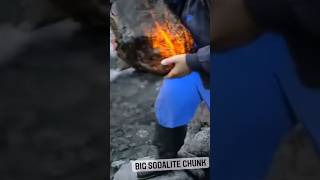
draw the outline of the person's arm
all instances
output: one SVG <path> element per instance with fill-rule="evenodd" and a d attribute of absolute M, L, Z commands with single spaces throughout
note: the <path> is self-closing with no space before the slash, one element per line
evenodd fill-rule
<path fill-rule="evenodd" d="M 189 68 L 193 71 L 199 71 L 197 72 L 205 71 L 206 73 L 210 73 L 210 46 L 206 46 L 204 47 L 199 49 L 196 53 L 192 54 L 188 54 L 186 57 L 186 62 Z"/>
<path fill-rule="evenodd" d="M 181 13 L 185 5 L 186 1 L 187 0 L 164 0 L 165 4 L 167 4 L 169 8 L 176 16 L 180 16 Z"/>

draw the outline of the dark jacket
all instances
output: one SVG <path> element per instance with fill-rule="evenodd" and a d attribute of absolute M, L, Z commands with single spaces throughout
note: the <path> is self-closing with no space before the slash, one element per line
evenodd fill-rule
<path fill-rule="evenodd" d="M 210 86 L 209 85 L 210 73 L 210 17 L 209 10 L 208 1 L 202 0 L 165 0 L 165 1 L 176 15 L 180 17 L 183 23 L 189 30 L 192 34 L 195 40 L 195 46 L 196 52 L 192 54 L 187 54 L 187 64 L 191 70 L 199 72 L 206 87 Z"/>
<path fill-rule="evenodd" d="M 309 87 L 320 87 L 320 0 L 244 0 L 250 13 L 253 15 L 254 19 L 259 26 L 266 31 L 280 32 L 286 39 L 294 57 L 297 71 L 303 83 Z"/>

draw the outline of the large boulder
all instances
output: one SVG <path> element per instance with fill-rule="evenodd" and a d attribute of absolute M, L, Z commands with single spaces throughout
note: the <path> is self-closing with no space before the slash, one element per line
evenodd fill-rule
<path fill-rule="evenodd" d="M 168 73 L 173 66 L 164 66 L 159 63 L 162 59 L 170 57 L 174 55 L 188 53 L 192 51 L 194 42 L 190 32 L 185 28 L 177 16 L 169 10 L 169 7 L 165 4 L 163 0 L 116 0 L 113 4 L 110 13 L 110 18 L 111 28 L 115 35 L 117 47 L 116 49 L 120 58 L 125 61 L 131 66 L 139 70 L 145 71 L 161 75 Z"/>

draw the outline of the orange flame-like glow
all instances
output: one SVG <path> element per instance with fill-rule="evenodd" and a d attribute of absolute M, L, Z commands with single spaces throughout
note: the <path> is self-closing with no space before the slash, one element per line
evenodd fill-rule
<path fill-rule="evenodd" d="M 182 25 L 178 26 L 175 24 L 168 22 L 167 22 L 160 24 L 159 22 L 155 22 L 155 26 L 152 30 L 150 39 L 151 41 L 152 48 L 157 49 L 162 57 L 163 58 L 167 58 L 175 55 L 188 53 L 192 50 L 194 42 L 192 37 L 189 31 L 185 28 Z"/>

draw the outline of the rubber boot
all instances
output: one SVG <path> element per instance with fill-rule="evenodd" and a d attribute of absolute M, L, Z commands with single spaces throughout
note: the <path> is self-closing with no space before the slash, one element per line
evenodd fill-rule
<path fill-rule="evenodd" d="M 153 140 L 153 144 L 157 147 L 158 151 L 158 159 L 166 159 L 177 158 L 178 156 L 177 154 L 181 147 L 183 145 L 187 130 L 187 126 L 182 126 L 174 128 L 168 128 L 161 126 L 157 124 L 155 131 L 155 135 Z M 164 174 L 168 172 L 166 171 L 150 171 L 148 172 L 139 172 L 138 171 L 137 176 L 139 180 L 144 180 L 159 176 Z"/>

